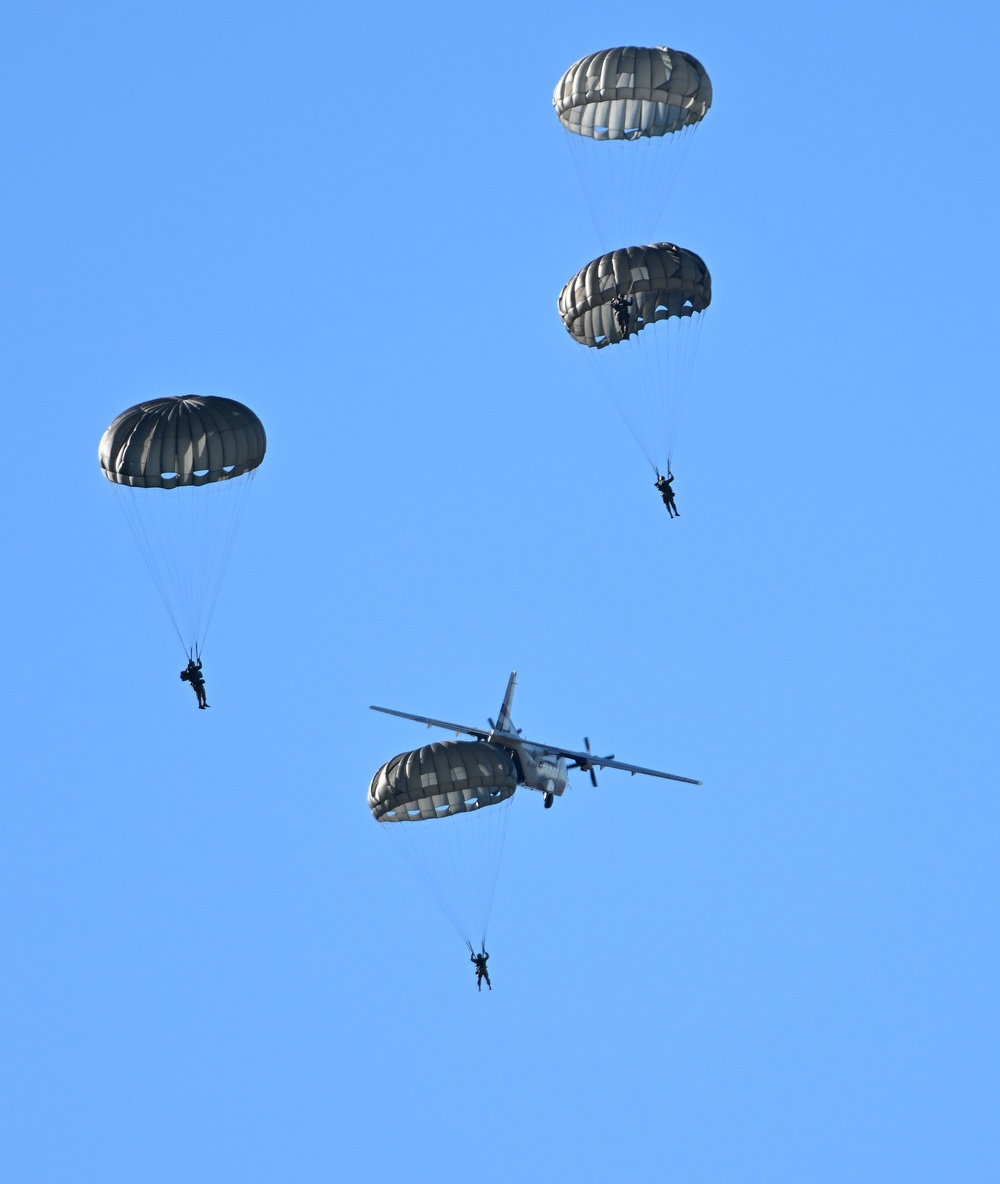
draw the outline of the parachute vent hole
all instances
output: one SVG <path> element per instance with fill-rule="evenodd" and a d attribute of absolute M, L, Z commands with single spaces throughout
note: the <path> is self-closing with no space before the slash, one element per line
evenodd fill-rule
<path fill-rule="evenodd" d="M 194 476 L 200 478 L 208 475 L 210 470 L 205 469 L 203 470 L 195 470 L 193 473 Z"/>
<path fill-rule="evenodd" d="M 223 472 L 227 474 L 231 474 L 235 469 L 236 465 L 229 465 L 227 466 L 223 466 Z"/>
<path fill-rule="evenodd" d="M 165 472 L 160 474 L 160 478 L 163 480 L 170 480 L 177 479 L 180 475 L 176 472 Z"/>

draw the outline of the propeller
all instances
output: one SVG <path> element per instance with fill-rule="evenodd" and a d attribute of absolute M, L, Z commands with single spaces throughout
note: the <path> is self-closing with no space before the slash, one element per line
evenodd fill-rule
<path fill-rule="evenodd" d="M 592 784 L 596 789 L 598 784 L 593 764 L 589 761 L 578 761 L 568 767 L 571 769 L 578 769 L 589 773 Z M 588 757 L 591 753 L 589 738 L 584 737 L 584 744 Z"/>

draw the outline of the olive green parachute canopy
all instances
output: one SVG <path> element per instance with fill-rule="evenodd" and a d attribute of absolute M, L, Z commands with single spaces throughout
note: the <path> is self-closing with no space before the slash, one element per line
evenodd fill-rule
<path fill-rule="evenodd" d="M 560 294 L 558 304 L 560 315 L 567 330 L 577 342 L 598 349 L 620 342 L 623 338 L 618 327 L 612 303 L 618 296 L 631 296 L 629 331 L 631 335 L 658 321 L 673 317 L 688 317 L 707 308 L 711 301 L 711 277 L 703 260 L 695 253 L 668 243 L 657 243 L 613 251 L 594 259 L 567 283 Z"/>
<path fill-rule="evenodd" d="M 266 454 L 266 436 L 260 420 L 248 407 L 238 401 L 222 397 L 190 395 L 164 398 L 138 404 L 119 415 L 103 435 L 99 450 L 100 465 L 109 482 L 135 487 L 171 489 L 182 486 L 200 486 L 234 478 L 257 468 Z"/>
<path fill-rule="evenodd" d="M 665 47 L 643 47 L 628 46 L 603 50 L 581 59 L 567 70 L 555 88 L 553 101 L 559 120 L 568 131 L 595 140 L 632 140 L 666 135 L 697 123 L 704 117 L 712 102 L 711 82 L 703 66 L 691 55 Z"/>
<path fill-rule="evenodd" d="M 256 415 L 242 403 L 223 397 L 190 395 L 152 400 L 138 404 L 119 415 L 104 434 L 99 447 L 100 468 L 112 486 L 186 653 L 193 658 L 201 653 L 246 500 L 266 450 L 265 430 Z"/>
<path fill-rule="evenodd" d="M 517 779 L 511 758 L 501 748 L 480 742 L 462 741 L 443 741 L 398 755 L 377 771 L 369 788 L 368 803 L 374 817 L 379 822 L 420 821 L 475 811 L 504 801 L 513 795 L 517 786 Z"/>

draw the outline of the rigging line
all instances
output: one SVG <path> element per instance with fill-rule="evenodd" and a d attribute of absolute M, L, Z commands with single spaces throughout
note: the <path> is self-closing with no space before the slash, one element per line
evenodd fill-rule
<path fill-rule="evenodd" d="M 505 801 L 499 804 L 496 808 L 503 813 L 503 818 L 497 821 L 496 826 L 500 828 L 499 846 L 492 875 L 492 882 L 489 886 L 482 937 L 484 950 L 486 937 L 491 919 L 502 860 L 506 842 L 509 820 L 509 815 L 517 790 Z"/>
<path fill-rule="evenodd" d="M 183 651 L 187 654 L 188 648 L 176 616 L 166 594 L 166 590 L 154 560 L 151 544 L 145 530 L 144 524 L 138 514 L 134 501 L 136 493 L 131 487 L 115 483 L 116 499 L 131 532 L 138 546 L 141 555 L 180 642 Z"/>
<path fill-rule="evenodd" d="M 643 453 L 651 463 L 655 462 L 655 437 L 650 431 L 649 416 L 645 409 L 649 405 L 648 343 L 638 332 L 626 341 L 607 347 L 601 352 L 606 356 L 602 360 L 605 367 L 602 374 L 607 392 Z"/>
<path fill-rule="evenodd" d="M 393 830 L 388 830 L 390 839 L 407 862 L 425 884 L 443 914 L 455 930 L 461 940 L 468 943 L 469 939 L 446 898 L 444 892 L 431 874 L 425 862 L 420 856 L 410 838 L 403 831 L 397 836 Z M 379 823 L 380 829 L 396 827 L 405 827 L 421 823 L 397 822 Z"/>
<path fill-rule="evenodd" d="M 211 586 L 200 603 L 206 603 L 203 627 L 199 630 L 203 642 L 206 637 L 212 621 L 224 578 L 235 546 L 235 542 L 245 511 L 256 470 L 250 472 L 222 483 L 227 487 L 220 498 L 227 503 L 226 524 L 216 570 L 213 574 Z M 243 482 L 245 477 L 251 479 L 232 492 L 228 487 Z M 235 507 L 228 504 L 235 501 Z"/>
<path fill-rule="evenodd" d="M 628 413 L 617 394 L 617 384 L 607 371 L 616 367 L 613 360 L 604 360 L 599 357 L 594 357 L 593 353 L 603 354 L 618 347 L 612 346 L 600 351 L 593 350 L 589 347 L 583 346 L 587 351 L 587 361 L 592 366 L 605 393 L 646 458 L 653 464 L 653 459 L 632 418 Z"/>
<path fill-rule="evenodd" d="M 432 898 L 445 917 L 463 940 L 470 940 L 474 933 L 484 940 L 492 909 L 491 890 L 495 893 L 495 885 L 506 832 L 507 810 L 500 816 L 500 807 L 508 807 L 510 798 L 446 819 L 382 824 L 405 828 L 389 833 L 403 856 L 427 887 Z"/>
<path fill-rule="evenodd" d="M 658 138 L 669 142 L 664 145 L 662 165 L 650 175 L 651 188 L 655 187 L 655 204 L 651 214 L 650 225 L 654 226 L 659 223 L 664 214 L 678 180 L 680 173 L 690 149 L 691 143 L 700 124 L 688 125 L 677 131 Z"/>
<path fill-rule="evenodd" d="M 580 136 L 570 131 L 563 126 L 564 142 L 568 142 L 569 150 L 587 206 L 589 210 L 599 244 L 603 241 L 602 230 L 596 207 L 584 177 L 584 173 L 581 167 L 581 158 L 579 154 L 583 149 Z"/>

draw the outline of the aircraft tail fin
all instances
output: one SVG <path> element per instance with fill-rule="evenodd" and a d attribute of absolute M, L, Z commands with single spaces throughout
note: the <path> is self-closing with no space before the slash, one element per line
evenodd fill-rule
<path fill-rule="evenodd" d="M 496 731 L 502 733 L 512 733 L 516 732 L 511 720 L 510 709 L 516 684 L 516 670 L 510 676 L 501 708 L 495 726 Z"/>

